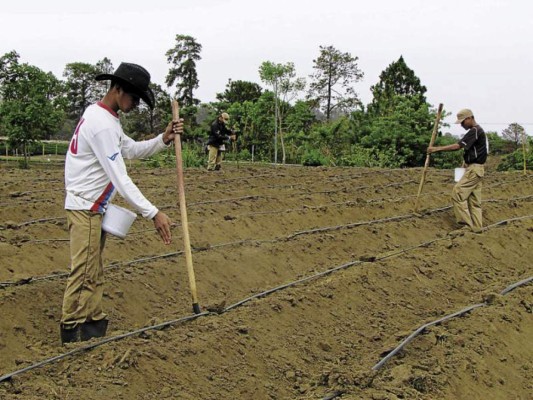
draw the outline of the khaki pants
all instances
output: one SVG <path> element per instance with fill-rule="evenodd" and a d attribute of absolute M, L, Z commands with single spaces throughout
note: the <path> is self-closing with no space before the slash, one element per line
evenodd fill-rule
<path fill-rule="evenodd" d="M 223 152 L 219 151 L 218 147 L 210 145 L 208 145 L 208 151 L 209 149 L 208 158 L 208 164 L 207 169 L 210 170 L 220 169 L 223 158 Z"/>
<path fill-rule="evenodd" d="M 457 222 L 468 225 L 474 232 L 480 232 L 482 229 L 482 219 L 481 198 L 482 182 L 484 175 L 484 166 L 481 164 L 470 164 L 467 168 L 461 180 L 453 187 L 452 198 L 455 217 Z"/>
<path fill-rule="evenodd" d="M 102 254 L 105 243 L 105 233 L 101 228 L 103 215 L 89 211 L 81 211 L 67 210 L 67 221 L 70 237 L 71 270 L 68 279 L 63 302 L 61 324 L 65 326 L 70 326 L 92 320 L 97 321 L 106 317 L 102 310 L 103 284 L 103 261 Z"/>

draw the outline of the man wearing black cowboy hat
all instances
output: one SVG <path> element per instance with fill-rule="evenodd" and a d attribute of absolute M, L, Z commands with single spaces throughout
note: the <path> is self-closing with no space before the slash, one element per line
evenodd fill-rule
<path fill-rule="evenodd" d="M 164 133 L 150 140 L 137 142 L 125 135 L 120 124 L 118 110 L 127 113 L 137 107 L 141 99 L 152 109 L 154 105 L 154 95 L 150 88 L 150 74 L 141 66 L 129 63 L 121 63 L 114 74 L 103 74 L 96 76 L 96 80 L 111 80 L 110 88 L 103 99 L 87 108 L 77 126 L 67 152 L 65 166 L 66 210 L 70 241 L 71 266 L 63 301 L 61 324 L 61 339 L 63 343 L 85 340 L 106 335 L 107 320 L 101 306 L 103 294 L 103 265 L 102 254 L 105 242 L 105 234 L 102 230 L 102 219 L 108 205 L 117 192 L 144 217 L 151 219 L 165 244 L 171 243 L 170 218 L 149 202 L 128 176 L 124 159 L 134 159 L 146 157 L 166 148 L 174 139 L 175 135 L 183 132 L 183 121 L 169 123 Z"/>

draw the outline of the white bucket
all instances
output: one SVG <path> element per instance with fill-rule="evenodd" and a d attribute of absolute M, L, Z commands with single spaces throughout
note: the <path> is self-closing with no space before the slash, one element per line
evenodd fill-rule
<path fill-rule="evenodd" d="M 463 176 L 465 172 L 465 168 L 455 168 L 454 177 L 455 182 L 459 182 L 460 180 Z"/>
<path fill-rule="evenodd" d="M 109 204 L 103 218 L 102 225 L 103 230 L 120 238 L 125 238 L 133 222 L 137 216 L 135 213 L 127 209 L 111 204 Z"/>

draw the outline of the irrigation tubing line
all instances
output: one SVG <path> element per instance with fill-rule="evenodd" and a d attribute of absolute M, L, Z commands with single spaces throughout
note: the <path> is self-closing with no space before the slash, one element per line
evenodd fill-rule
<path fill-rule="evenodd" d="M 4 375 L 0 377 L 0 382 L 8 380 L 15 376 L 34 369 L 82 352 L 87 351 L 113 341 L 116 341 L 142 333 L 151 330 L 157 330 L 179 323 L 195 319 L 199 317 L 214 314 L 210 312 L 204 312 L 199 314 L 195 314 L 151 326 L 146 327 L 119 335 L 109 337 L 99 341 L 73 350 L 63 354 L 46 359 L 19 370 Z M 246 298 L 227 307 L 217 314 L 225 313 L 252 300 L 264 297 L 275 292 L 315 279 L 352 266 L 384 259 L 403 253 L 414 248 L 427 246 L 428 244 L 442 239 L 437 239 L 394 252 L 383 256 L 373 258 L 372 261 L 363 261 L 359 260 L 347 263 L 341 265 L 313 275 L 285 284 L 272 288 L 260 293 Z"/>
<path fill-rule="evenodd" d="M 243 200 L 274 199 L 278 200 L 283 196 L 255 195 L 249 195 L 240 197 L 194 202 L 189 203 L 189 207 L 201 205 L 223 203 L 239 201 Z M 376 186 L 365 185 L 352 188 L 349 192 L 367 188 L 385 188 L 399 186 L 411 182 L 416 182 L 412 180 L 408 180 L 400 183 L 394 183 Z M 66 217 L 53 217 L 49 218 L 45 218 L 27 221 L 16 225 L 21 227 L 33 224 L 58 220 L 66 220 Z M 347 192 L 345 188 L 343 189 L 338 189 L 325 191 L 303 192 L 293 194 L 290 196 L 298 195 L 302 196 L 312 194 L 328 194 L 340 192 Z M 505 200 L 521 200 L 531 198 L 533 196 L 530 195 L 519 197 Z M 387 199 L 371 200 L 366 201 L 369 202 L 384 201 L 391 198 L 385 198 Z M 436 194 L 443 194 L 448 193 L 448 191 L 441 191 Z M 505 184 L 511 184 L 516 183 L 515 181 L 511 182 L 506 181 Z M 162 209 L 170 208 L 174 206 L 163 206 Z M 404 198 L 415 197 L 412 195 L 401 197 Z M 433 195 L 435 194 L 425 193 L 425 196 Z M 21 204 L 18 202 L 13 204 L 17 206 Z M 395 200 L 398 197 L 394 197 Z M 486 202 L 489 200 L 483 200 Z"/>
<path fill-rule="evenodd" d="M 19 370 L 0 376 L 0 382 L 9 380 L 15 376 L 60 360 L 73 355 L 94 349 L 95 348 L 110 342 L 116 341 L 139 334 L 140 334 L 149 330 L 159 330 L 178 323 L 193 320 L 201 316 L 204 316 L 210 314 L 209 312 L 204 312 L 199 314 L 195 314 L 147 327 L 140 328 L 140 329 L 115 336 L 110 337 L 82 347 L 74 349 L 68 352 L 46 359 Z"/>
<path fill-rule="evenodd" d="M 0 289 L 12 286 L 19 286 L 36 282 L 50 280 L 58 278 L 66 277 L 70 274 L 67 272 L 63 272 L 61 273 L 57 273 L 36 277 L 22 278 L 17 281 L 0 282 Z M 149 261 L 167 258 L 183 254 L 183 250 L 180 251 L 145 257 L 127 261 L 117 262 L 110 263 L 106 268 L 106 270 L 114 269 L 122 266 L 126 266 L 148 262 Z M 216 244 L 208 247 L 198 248 L 191 249 L 195 252 L 205 251 L 222 247 L 238 245 L 244 244 L 249 242 L 254 243 L 272 242 L 274 240 L 265 240 L 261 241 L 245 239 L 239 241 Z"/>
<path fill-rule="evenodd" d="M 363 221 L 345 225 L 332 226 L 297 232 L 287 236 L 278 238 L 258 240 L 256 239 L 247 239 L 231 242 L 216 244 L 208 247 L 194 248 L 191 250 L 195 253 L 229 246 L 242 245 L 249 243 L 257 244 L 268 243 L 274 243 L 278 241 L 290 240 L 303 235 L 319 233 L 344 229 L 349 229 L 360 226 L 398 221 L 418 216 L 414 213 L 380 219 L 367 221 Z M 56 273 L 38 277 L 34 277 L 22 278 L 16 281 L 10 281 L 0 282 L 0 289 L 4 289 L 8 287 L 19 286 L 36 282 L 49 280 L 66 277 L 69 273 L 66 272 L 62 273 Z M 182 249 L 180 251 L 145 257 L 128 261 L 118 262 L 114 262 L 108 265 L 107 270 L 125 266 L 143 263 L 154 260 L 162 259 L 183 254 Z M 484 231 L 491 227 L 508 224 L 515 221 L 529 219 L 533 217 L 533 215 L 528 215 L 500 221 L 483 228 Z M 424 214 L 430 214 L 445 211 L 453 206 L 446 206 L 439 208 L 425 211 Z"/>
<path fill-rule="evenodd" d="M 373 204 L 382 203 L 386 201 L 395 202 L 401 202 L 409 198 L 416 197 L 416 195 L 409 195 L 392 198 L 385 198 L 371 199 L 363 201 L 352 200 L 341 202 L 334 202 L 313 206 L 308 206 L 304 205 L 303 207 L 287 209 L 237 214 L 236 218 L 248 217 L 260 215 L 264 215 L 285 213 L 289 213 L 307 210 L 321 209 L 327 207 L 334 207 L 355 205 L 362 204 Z M 67 242 L 71 240 L 67 238 L 52 238 L 50 239 L 22 240 L 11 244 L 17 245 L 34 244 L 56 242 Z M 513 201 L 520 201 L 532 199 L 533 195 L 526 195 L 517 197 L 502 199 L 485 199 L 482 203 L 495 203 Z M 53 220 L 65 220 L 65 217 L 56 217 L 27 221 L 17 225 L 17 228 L 26 225 L 34 224 L 40 222 L 45 222 Z M 145 233 L 155 231 L 155 228 L 132 231 L 126 240 L 132 236 L 145 234 Z M 439 195 L 447 193 L 449 191 L 444 191 L 437 193 L 423 193 L 421 196 Z M 178 223 L 173 223 L 171 228 L 178 228 L 182 225 Z M 190 225 L 198 223 L 193 221 Z M 109 239 L 116 240 L 113 236 Z M 203 203 L 191 203 L 194 205 Z"/>
<path fill-rule="evenodd" d="M 269 289 L 265 291 L 248 297 L 234 304 L 227 307 L 224 311 L 228 311 L 252 300 L 264 297 L 277 291 L 281 290 L 331 274 L 340 270 L 346 269 L 353 266 L 365 263 L 370 263 L 382 260 L 405 253 L 416 248 L 420 248 L 428 246 L 428 245 L 441 240 L 445 240 L 447 238 L 438 238 L 411 246 L 382 255 L 383 256 L 369 257 L 369 259 L 352 261 L 306 277 Z"/>
<path fill-rule="evenodd" d="M 193 248 L 192 251 L 196 252 L 209 250 L 224 247 L 244 244 L 249 243 L 259 244 L 264 243 L 272 243 L 279 241 L 289 240 L 299 236 L 334 230 L 338 230 L 346 228 L 351 228 L 359 226 L 376 224 L 383 222 L 390 222 L 407 218 L 405 215 L 398 217 L 390 217 L 383 219 L 360 222 L 347 225 L 342 225 L 297 232 L 293 234 L 279 238 L 259 240 L 246 239 L 238 241 L 224 243 L 218 244 L 203 248 Z M 67 271 L 62 273 L 56 273 L 38 277 L 34 277 L 22 278 L 16 281 L 12 281 L 0 282 L 0 289 L 12 286 L 19 286 L 36 282 L 50 280 L 69 276 Z M 107 270 L 116 268 L 122 266 L 132 265 L 183 254 L 183 250 L 160 255 L 145 257 L 128 261 L 120 262 L 115 262 L 108 265 Z M 427 212 L 437 212 L 452 207 L 451 206 L 437 209 Z"/>
<path fill-rule="evenodd" d="M 203 312 L 199 314 L 194 314 L 173 320 L 150 326 L 141 328 L 130 332 L 106 338 L 96 342 L 70 351 L 41 361 L 16 371 L 0 376 L 0 382 L 11 380 L 15 376 L 77 354 L 91 350 L 107 343 L 116 341 L 146 332 L 150 330 L 159 330 L 178 323 L 190 321 L 200 317 L 215 314 L 210 312 Z M 273 293 L 332 273 L 353 266 L 368 262 L 373 262 L 394 256 L 408 251 L 408 249 L 404 249 L 367 261 L 360 260 L 346 263 L 323 272 L 267 290 L 263 292 L 244 299 L 227 307 L 221 312 L 216 314 L 225 313 L 254 299 L 261 298 Z M 422 331 L 430 326 L 443 322 L 456 316 L 462 315 L 476 308 L 486 305 L 485 303 L 480 303 L 466 308 L 458 312 L 451 314 L 433 322 L 424 325 L 419 328 L 412 334 L 399 346 L 390 353 L 382 360 L 372 368 L 374 370 L 379 369 L 387 360 L 393 356 Z M 513 284 L 504 289 L 501 293 L 503 295 L 518 287 L 533 281 L 533 276 Z M 431 243 L 445 239 L 435 239 L 410 248 L 424 247 Z M 342 392 L 334 392 L 332 397 L 326 397 L 332 399 L 342 394 Z"/>
<path fill-rule="evenodd" d="M 401 182 L 396 182 L 377 186 L 367 185 L 352 187 L 348 191 L 347 188 L 326 190 L 311 192 L 300 192 L 300 195 L 319 194 L 328 194 L 340 192 L 352 192 L 358 190 L 372 188 L 384 188 L 401 186 L 412 183 L 416 183 L 417 182 L 411 179 Z M 191 205 L 217 203 L 231 201 L 237 199 L 223 199 L 217 200 L 191 203 Z M 31 199 L 23 201 L 26 204 L 30 204 L 38 202 L 54 202 L 54 199 Z M 499 183 L 496 183 L 492 186 L 499 186 L 512 184 L 523 181 L 520 178 L 519 180 L 507 181 Z M 2 203 L 0 206 L 19 206 L 21 202 L 11 202 L 9 203 Z M 252 199 L 261 198 L 261 197 L 270 198 L 270 196 L 261 196 L 245 196 L 243 199 L 248 197 Z M 367 174 L 357 175 L 349 176 L 349 179 L 359 178 Z M 293 187 L 298 187 L 302 185 L 292 185 L 289 184 L 280 186 Z M 34 193 L 32 192 L 23 192 L 24 195 Z M 47 189 L 40 192 L 55 191 Z M 344 176 L 343 182 L 347 181 L 345 176 Z M 333 181 L 334 176 L 328 180 Z M 233 179 L 229 179 L 226 181 L 235 180 Z M 267 186 L 267 188 L 271 188 L 271 186 Z M 245 177 L 244 179 L 249 177 Z"/>
<path fill-rule="evenodd" d="M 36 282 L 50 280 L 58 278 L 66 277 L 70 274 L 67 272 L 63 272 L 61 273 L 57 273 L 36 277 L 31 277 L 19 279 L 18 281 L 0 282 L 0 289 L 5 288 L 11 286 L 19 286 Z M 183 251 L 176 251 L 178 252 L 167 253 L 159 255 L 141 258 L 123 262 L 116 262 L 112 263 L 107 266 L 107 270 L 116 268 L 120 266 L 126 266 L 158 259 L 166 258 L 178 255 L 183 253 Z"/>
<path fill-rule="evenodd" d="M 363 202 L 355 200 L 351 200 L 343 202 L 333 202 L 315 206 L 305 206 L 297 208 L 278 210 L 237 214 L 235 218 L 249 217 L 259 215 L 264 215 L 285 213 L 289 213 L 307 210 L 321 209 L 327 207 L 332 207 L 347 206 L 361 204 L 373 204 L 382 203 L 386 201 L 396 202 L 400 202 L 412 197 L 416 197 L 416 195 L 409 195 L 395 198 L 390 198 L 370 199 Z M 23 240 L 10 243 L 19 246 L 29 244 L 35 244 L 55 242 L 69 242 L 70 238 L 51 238 L 49 239 Z M 483 200 L 483 203 L 492 203 L 527 200 L 533 198 L 533 194 L 526 196 L 522 196 L 509 199 L 489 199 Z M 64 217 L 58 217 L 56 218 L 48 218 L 28 221 L 17 225 L 17 228 L 27 225 L 54 220 L 67 219 Z M 138 230 L 129 233 L 127 240 L 133 236 L 138 235 L 142 235 L 148 232 L 155 232 L 154 228 Z M 171 228 L 178 228 L 182 225 L 178 223 L 172 223 Z M 112 236 L 108 239 L 115 240 L 119 240 Z M 440 194 L 449 193 L 443 191 L 436 194 Z M 190 225 L 198 223 L 193 221 Z M 422 194 L 422 196 L 427 195 L 431 194 Z M 436 195 L 434 193 L 430 195 Z"/>
<path fill-rule="evenodd" d="M 480 303 L 469 306 L 461 310 L 436 320 L 423 325 L 418 328 L 405 339 L 394 349 L 372 367 L 372 370 L 377 371 L 391 358 L 395 355 L 417 336 L 428 328 L 435 325 L 440 324 L 453 318 L 461 316 L 475 309 L 489 305 L 485 301 L 484 303 Z M 504 295 L 517 288 L 518 287 L 525 285 L 533 281 L 533 276 L 515 283 L 509 286 L 500 292 L 500 295 Z"/>

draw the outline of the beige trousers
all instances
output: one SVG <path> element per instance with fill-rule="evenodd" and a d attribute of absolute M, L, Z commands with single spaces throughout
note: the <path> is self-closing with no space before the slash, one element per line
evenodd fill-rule
<path fill-rule="evenodd" d="M 456 222 L 468 225 L 474 232 L 480 232 L 482 229 L 482 219 L 481 198 L 482 182 L 484 175 L 484 166 L 481 164 L 470 164 L 466 169 L 465 173 L 459 182 L 453 187 L 452 198 L 453 206 Z"/>
<path fill-rule="evenodd" d="M 220 169 L 223 158 L 223 152 L 219 151 L 218 147 L 210 145 L 208 145 L 208 151 L 209 149 L 208 158 L 208 164 L 207 169 L 210 170 Z"/>
<path fill-rule="evenodd" d="M 105 233 L 101 227 L 103 215 L 89 211 L 81 211 L 67 210 L 67 221 L 70 237 L 70 247 L 71 265 L 63 302 L 61 324 L 65 326 L 70 326 L 89 321 L 101 320 L 106 317 L 102 310 L 103 284 L 103 260 L 102 255 L 105 243 Z"/>

